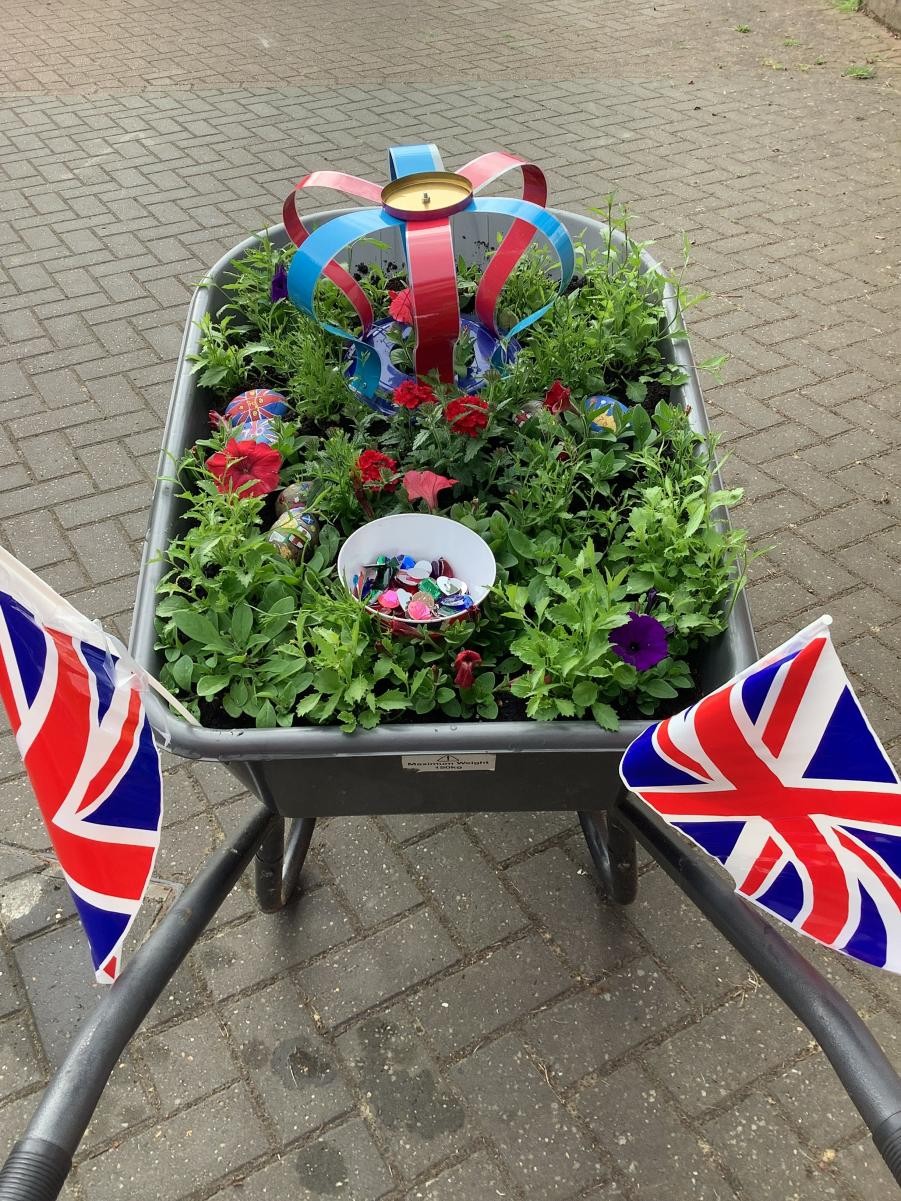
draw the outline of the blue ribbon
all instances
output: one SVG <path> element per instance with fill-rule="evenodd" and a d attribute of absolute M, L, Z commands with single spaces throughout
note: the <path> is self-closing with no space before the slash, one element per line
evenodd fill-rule
<path fill-rule="evenodd" d="M 435 144 L 415 144 L 392 147 L 388 151 L 390 178 L 394 180 L 410 174 L 429 171 L 445 171 L 439 150 Z"/>
<path fill-rule="evenodd" d="M 547 239 L 560 264 L 561 276 L 558 287 L 558 296 L 562 295 L 572 278 L 575 267 L 575 254 L 571 237 L 562 222 L 547 209 L 523 200 L 514 198 L 490 198 L 476 197 L 467 210 L 497 215 L 504 215 L 525 220 Z M 555 296 L 551 301 L 520 321 L 503 336 L 505 341 L 514 337 L 546 314 L 556 301 Z"/>

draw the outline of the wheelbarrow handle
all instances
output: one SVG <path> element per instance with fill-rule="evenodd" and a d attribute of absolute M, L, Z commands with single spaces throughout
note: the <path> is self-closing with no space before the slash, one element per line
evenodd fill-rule
<path fill-rule="evenodd" d="M 842 995 L 748 903 L 679 835 L 643 803 L 629 793 L 618 806 L 617 817 L 625 823 L 681 889 L 814 1035 L 869 1129 L 874 1142 L 897 1182 L 901 1185 L 901 1079 L 862 1019 Z"/>

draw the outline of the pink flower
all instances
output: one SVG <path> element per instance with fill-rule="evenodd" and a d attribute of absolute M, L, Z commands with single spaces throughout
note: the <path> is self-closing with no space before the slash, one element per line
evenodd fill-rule
<path fill-rule="evenodd" d="M 281 455 L 272 447 L 259 442 L 230 439 L 224 450 L 215 453 L 206 460 L 207 468 L 217 481 L 217 487 L 220 492 L 238 492 L 245 497 L 261 497 L 276 489 L 279 481 L 279 472 L 282 462 Z"/>
<path fill-rule="evenodd" d="M 544 399 L 544 406 L 552 413 L 559 414 L 571 407 L 570 401 L 571 391 L 564 386 L 560 380 L 555 380 L 547 392 Z"/>
<path fill-rule="evenodd" d="M 389 314 L 395 321 L 407 325 L 413 325 L 414 318 L 411 289 L 407 288 L 397 291 L 389 290 L 390 301 L 389 308 Z"/>
<path fill-rule="evenodd" d="M 472 650 L 464 649 L 457 654 L 454 661 L 455 671 L 454 684 L 461 689 L 473 687 L 475 679 L 474 669 L 482 660 L 481 654 Z"/>
<path fill-rule="evenodd" d="M 403 485 L 411 502 L 420 499 L 425 500 L 429 508 L 433 510 L 437 507 L 437 495 L 440 490 L 450 487 L 460 481 L 442 476 L 430 471 L 421 471 L 413 470 L 405 473 L 403 477 Z"/>

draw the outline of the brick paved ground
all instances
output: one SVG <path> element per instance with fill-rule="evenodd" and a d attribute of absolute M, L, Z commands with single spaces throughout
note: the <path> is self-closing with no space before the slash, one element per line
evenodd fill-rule
<path fill-rule="evenodd" d="M 500 144 L 547 165 L 556 201 L 578 208 L 615 189 L 671 262 L 683 228 L 696 244 L 688 281 L 713 293 L 690 323 L 697 354 L 730 353 L 722 384 L 706 393 L 732 456 L 727 475 L 747 488 L 744 522 L 774 552 L 754 568 L 751 601 L 764 648 L 827 607 L 845 660 L 897 762 L 901 748 L 899 317 L 901 286 L 898 42 L 863 17 L 843 16 L 818 0 L 517 3 L 258 4 L 0 0 L 0 533 L 7 544 L 87 612 L 127 633 L 141 538 L 185 306 L 200 272 L 246 232 L 273 220 L 287 185 L 313 165 L 380 173 L 387 143 L 434 138 L 451 163 Z M 892 1186 L 817 1047 L 655 869 L 644 871 L 639 904 L 617 913 L 597 897 L 577 831 L 566 816 L 331 821 L 316 842 L 301 904 L 278 918 L 260 917 L 239 887 L 116 1071 L 66 1195 L 83 1200 L 166 1198 L 472 1201 L 496 1197 L 639 1201 L 864 1198 L 888 1195 Z M 97 1001 L 72 909 L 53 866 L 9 735 L 1 736 L 0 1128 L 5 1146 L 23 1126 L 79 1018 Z M 221 769 L 169 766 L 167 830 L 144 930 L 249 802 Z M 814 953 L 900 1060 L 898 983 Z M 873 63 L 873 80 L 843 78 L 845 67 Z"/>

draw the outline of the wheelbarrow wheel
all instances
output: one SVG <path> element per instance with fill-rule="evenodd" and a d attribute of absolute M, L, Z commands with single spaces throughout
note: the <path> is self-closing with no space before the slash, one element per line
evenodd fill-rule
<path fill-rule="evenodd" d="M 274 819 L 269 831 L 260 846 L 255 859 L 255 889 L 258 905 L 263 912 L 270 913 L 276 912 L 283 908 L 297 891 L 301 872 L 309 849 L 316 823 L 316 818 L 302 818 L 293 820 L 286 838 L 286 823 L 284 819 Z"/>
<path fill-rule="evenodd" d="M 637 849 L 635 838 L 615 817 L 609 817 L 606 811 L 587 812 L 582 810 L 578 815 L 590 854 L 602 885 L 609 899 L 623 905 L 631 903 L 636 899 L 638 886 Z"/>

